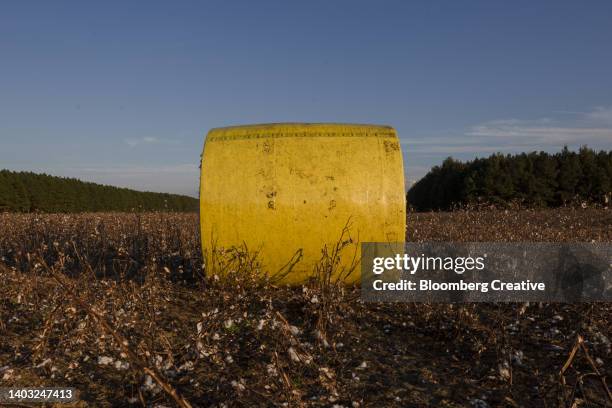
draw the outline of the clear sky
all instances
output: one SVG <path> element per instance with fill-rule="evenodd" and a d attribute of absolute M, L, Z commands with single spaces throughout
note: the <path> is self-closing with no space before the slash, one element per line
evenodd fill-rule
<path fill-rule="evenodd" d="M 394 125 L 401 137 L 408 180 L 416 180 L 449 155 L 463 160 L 499 151 L 504 153 L 537 150 L 558 151 L 564 144 L 576 148 L 583 144 L 599 149 L 612 149 L 612 1 L 373 1 L 299 1 L 97 2 L 27 1 L 2 2 L 0 9 L 0 168 L 36 171 L 146 190 L 197 194 L 199 157 L 205 134 L 211 127 L 266 122 L 350 122 Z"/>

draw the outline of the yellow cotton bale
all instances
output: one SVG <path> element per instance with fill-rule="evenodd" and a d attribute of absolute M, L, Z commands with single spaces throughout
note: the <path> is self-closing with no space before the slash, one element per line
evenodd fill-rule
<path fill-rule="evenodd" d="M 262 272 L 272 276 L 283 276 L 289 263 L 301 258 L 282 279 L 281 283 L 298 284 L 312 276 L 314 266 L 320 261 L 324 245 L 330 249 L 336 245 L 348 222 L 351 241 L 341 252 L 341 263 L 345 266 L 360 258 L 360 242 L 402 242 L 405 236 L 406 209 L 403 164 L 400 146 L 395 130 L 391 127 L 347 124 L 291 124 L 239 126 L 213 129 L 207 134 L 201 162 L 200 213 L 202 247 L 207 267 L 214 254 L 239 247 L 258 252 Z M 360 280 L 359 266 L 345 281 L 354 282 Z"/>

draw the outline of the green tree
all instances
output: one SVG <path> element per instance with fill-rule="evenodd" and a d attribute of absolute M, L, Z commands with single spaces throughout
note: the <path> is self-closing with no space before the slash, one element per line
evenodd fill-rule
<path fill-rule="evenodd" d="M 151 211 L 198 211 L 198 200 L 191 197 L 178 195 L 136 191 L 127 189 L 84 182 L 76 179 L 55 177 L 44 174 L 36 174 L 28 172 L 13 172 L 3 169 L 0 173 L 0 211 L 12 211 L 25 212 L 30 211 L 53 212 L 110 211 L 130 211 L 136 208 L 140 208 Z"/>
<path fill-rule="evenodd" d="M 503 205 L 512 201 L 517 201 L 527 205 L 539 207 L 562 205 L 571 201 L 575 198 L 583 200 L 600 201 L 607 195 L 612 197 L 612 152 L 607 151 L 595 152 L 584 145 L 578 153 L 572 152 L 565 146 L 561 152 L 553 155 L 543 152 L 535 152 L 512 155 L 493 154 L 487 158 L 480 158 L 464 163 L 448 158 L 439 166 L 433 167 L 429 173 L 410 188 L 407 196 L 409 205 L 418 210 L 450 209 L 455 206 L 479 202 Z"/>

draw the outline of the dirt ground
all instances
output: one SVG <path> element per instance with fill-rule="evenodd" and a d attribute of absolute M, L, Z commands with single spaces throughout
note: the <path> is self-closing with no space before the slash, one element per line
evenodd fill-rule
<path fill-rule="evenodd" d="M 71 406 L 161 406 L 228 407 L 238 406 L 391 407 L 587 407 L 612 406 L 608 383 L 612 374 L 612 304 L 390 304 L 361 302 L 359 289 L 312 282 L 299 288 L 277 287 L 256 277 L 256 259 L 238 252 L 228 263 L 228 277 L 204 277 L 197 233 L 197 214 L 142 214 L 24 215 L 0 214 L 0 386 L 75 386 L 81 399 Z M 464 211 L 449 213 L 409 213 L 407 239 L 415 241 L 525 241 L 612 242 L 612 213 L 606 209 L 563 209 L 552 210 Z"/>

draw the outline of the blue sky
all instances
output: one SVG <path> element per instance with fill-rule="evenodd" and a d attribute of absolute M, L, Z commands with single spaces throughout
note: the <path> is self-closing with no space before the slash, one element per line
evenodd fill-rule
<path fill-rule="evenodd" d="M 408 180 L 418 179 L 447 156 L 468 159 L 498 151 L 506 153 L 536 150 L 558 151 L 564 144 L 574 147 L 586 144 L 598 149 L 612 149 L 612 1 L 512 1 L 411 2 L 401 1 L 333 1 L 155 2 L 3 2 L 0 6 L 0 168 L 36 171 L 147 190 L 197 194 L 199 157 L 206 132 L 212 127 L 263 122 L 350 122 L 394 125 L 401 137 Z"/>

